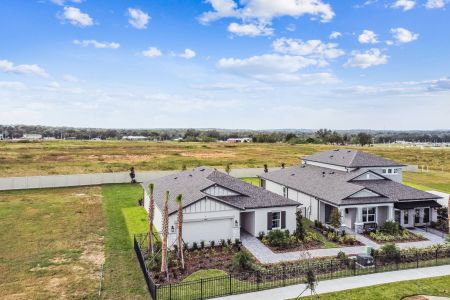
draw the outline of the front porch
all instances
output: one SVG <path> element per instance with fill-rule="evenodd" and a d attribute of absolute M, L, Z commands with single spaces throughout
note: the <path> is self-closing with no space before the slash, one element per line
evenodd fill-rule
<path fill-rule="evenodd" d="M 395 203 L 394 207 L 395 221 L 403 227 L 407 228 L 427 226 L 432 222 L 437 221 L 437 208 L 441 207 L 441 205 L 435 201 L 419 201 L 399 202 Z"/>

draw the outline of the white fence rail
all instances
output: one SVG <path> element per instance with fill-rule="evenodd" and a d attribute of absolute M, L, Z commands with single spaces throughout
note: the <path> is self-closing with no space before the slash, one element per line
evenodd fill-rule
<path fill-rule="evenodd" d="M 0 178 L 0 190 L 15 190 L 26 189 L 49 188 L 67 187 L 96 185 L 116 183 L 126 183 L 130 182 L 129 172 L 120 172 L 116 173 L 100 173 L 82 174 L 60 175 L 38 176 L 14 177 L 8 177 Z M 141 182 L 145 182 L 168 175 L 173 174 L 180 171 L 176 170 L 174 171 L 158 171 L 136 172 L 136 181 Z M 232 169 L 229 175 L 236 177 L 255 177 L 263 172 L 263 168 L 248 168 L 246 169 Z"/>

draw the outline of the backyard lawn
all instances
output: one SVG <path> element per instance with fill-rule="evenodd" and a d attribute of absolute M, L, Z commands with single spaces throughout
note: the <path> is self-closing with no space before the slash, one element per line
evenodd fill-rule
<path fill-rule="evenodd" d="M 143 208 L 135 205 L 142 196 L 142 188 L 138 185 L 125 184 L 88 187 L 48 189 L 0 192 L 0 299 L 47 299 L 54 298 L 98 299 L 101 267 L 104 262 L 104 273 L 102 299 L 148 299 L 148 292 L 132 246 L 132 234 L 147 232 L 147 217 Z"/>
<path fill-rule="evenodd" d="M 105 220 L 102 208 L 101 187 L 82 187 L 78 188 L 45 189 L 37 190 L 0 192 L 0 299 L 31 299 L 68 298 L 91 299 L 98 298 L 97 294 L 100 281 L 100 271 L 104 258 L 103 236 L 105 231 Z"/>
<path fill-rule="evenodd" d="M 418 295 L 429 295 L 450 297 L 450 276 L 445 276 L 443 277 L 439 277 L 401 282 L 386 284 L 356 289 L 333 293 L 323 294 L 319 295 L 321 300 L 341 300 L 339 299 L 354 300 L 366 299 L 375 300 L 397 300 L 402 299 L 407 296 Z"/>

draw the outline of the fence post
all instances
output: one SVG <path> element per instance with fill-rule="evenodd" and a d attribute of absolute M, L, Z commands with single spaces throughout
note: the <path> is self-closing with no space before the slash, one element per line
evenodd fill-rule
<path fill-rule="evenodd" d="M 353 275 L 356 276 L 356 260 L 354 260 L 353 263 Z"/>
<path fill-rule="evenodd" d="M 201 288 L 200 299 L 203 299 L 203 279 L 201 279 L 200 282 Z"/>
<path fill-rule="evenodd" d="M 377 256 L 375 254 L 373 258 L 374 258 L 374 268 L 376 274 L 377 272 L 377 259 L 376 261 Z"/>
<path fill-rule="evenodd" d="M 333 259 L 331 259 L 330 262 L 330 279 L 334 278 L 333 277 Z"/>
<path fill-rule="evenodd" d="M 232 275 L 230 273 L 229 278 L 229 294 L 232 295 L 232 281 L 231 283 L 232 279 Z"/>
<path fill-rule="evenodd" d="M 439 248 L 436 248 L 435 253 L 435 265 L 437 265 L 438 258 L 438 254 Z"/>
<path fill-rule="evenodd" d="M 173 299 L 172 298 L 172 284 L 169 284 L 169 300 Z"/>
<path fill-rule="evenodd" d="M 258 269 L 256 272 L 257 289 L 259 292 L 259 290 L 260 286 L 259 288 L 260 280 L 260 272 Z"/>
<path fill-rule="evenodd" d="M 416 250 L 416 256 L 417 268 L 419 268 L 419 259 L 418 250 Z"/>
<path fill-rule="evenodd" d="M 282 268 L 282 272 L 283 286 L 287 285 L 286 284 L 285 282 L 286 276 L 286 268 L 284 265 Z"/>

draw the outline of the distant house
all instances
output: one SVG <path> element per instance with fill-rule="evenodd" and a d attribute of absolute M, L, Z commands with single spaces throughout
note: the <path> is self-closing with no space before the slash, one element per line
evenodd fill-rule
<path fill-rule="evenodd" d="M 285 197 L 302 203 L 301 209 L 307 218 L 329 224 L 332 209 L 338 209 L 341 213 L 343 225 L 358 232 L 362 231 L 366 224 L 376 224 L 380 226 L 387 220 L 394 220 L 404 227 L 424 226 L 429 224 L 437 219 L 437 208 L 442 207 L 437 201 L 440 197 L 402 184 L 402 172 L 404 165 L 365 152 L 348 149 L 336 149 L 304 157 L 302 164 L 296 166 L 267 173 L 260 176 L 262 187 Z"/>
<path fill-rule="evenodd" d="M 124 136 L 123 135 L 122 140 L 131 140 L 135 141 L 140 140 L 147 140 L 147 137 L 143 136 Z"/>
<path fill-rule="evenodd" d="M 248 143 L 252 142 L 252 138 L 248 138 L 249 137 L 245 138 L 229 138 L 225 141 L 228 143 Z"/>
<path fill-rule="evenodd" d="M 274 229 L 287 229 L 293 232 L 296 227 L 296 208 L 301 204 L 296 201 L 291 200 L 250 184 L 211 168 L 199 167 L 193 170 L 184 171 L 152 181 L 154 185 L 155 213 L 155 226 L 160 233 L 162 229 L 162 215 L 164 204 L 165 192 L 170 191 L 169 210 L 169 245 L 173 245 L 176 237 L 177 223 L 177 204 L 175 200 L 178 194 L 183 194 L 183 240 L 191 247 L 193 242 L 205 241 L 206 245 L 213 241 L 218 242 L 229 239 L 233 241 L 240 238 L 241 229 L 256 237 L 259 232 L 267 232 Z M 149 196 L 146 190 L 144 205 L 147 211 L 149 207 Z"/>
<path fill-rule="evenodd" d="M 42 139 L 42 135 L 40 134 L 23 134 L 22 139 L 29 140 L 38 140 Z"/>

